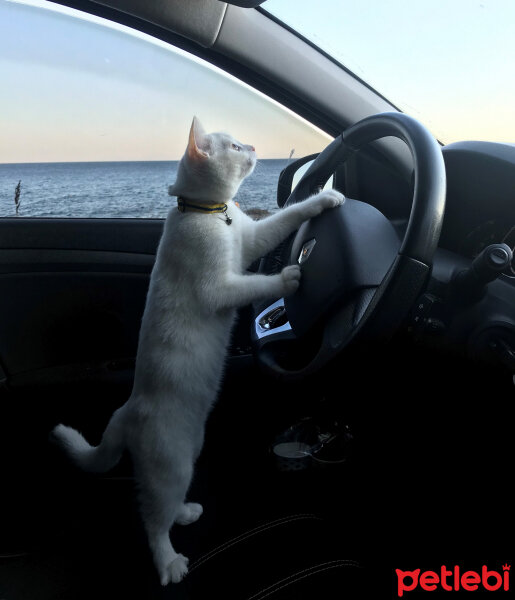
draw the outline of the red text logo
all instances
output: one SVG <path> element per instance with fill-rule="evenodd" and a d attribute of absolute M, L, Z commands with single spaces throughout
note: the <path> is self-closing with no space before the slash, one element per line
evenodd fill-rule
<path fill-rule="evenodd" d="M 434 591 L 438 590 L 449 591 L 474 591 L 478 590 L 491 591 L 503 590 L 509 592 L 509 574 L 511 565 L 502 565 L 502 571 L 491 570 L 484 564 L 480 572 L 469 570 L 462 572 L 458 564 L 449 570 L 444 564 L 439 572 L 430 570 L 421 572 L 421 568 L 407 572 L 396 568 L 398 597 L 403 597 L 404 593 L 420 589 L 426 591 Z"/>

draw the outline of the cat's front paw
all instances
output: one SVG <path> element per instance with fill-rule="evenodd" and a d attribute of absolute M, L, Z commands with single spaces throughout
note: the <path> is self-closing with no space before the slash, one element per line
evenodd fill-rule
<path fill-rule="evenodd" d="M 296 292 L 300 284 L 301 272 L 299 265 L 291 265 L 284 268 L 281 272 L 281 276 L 283 284 L 284 289 L 283 294 L 285 296 L 291 295 Z"/>
<path fill-rule="evenodd" d="M 181 506 L 178 512 L 175 522 L 180 525 L 188 525 L 198 520 L 203 512 L 203 508 L 201 504 L 195 503 L 186 503 Z"/>
<path fill-rule="evenodd" d="M 318 194 L 318 200 L 323 210 L 336 207 L 342 205 L 345 201 L 345 196 L 339 192 L 333 189 L 329 190 L 323 191 Z"/>

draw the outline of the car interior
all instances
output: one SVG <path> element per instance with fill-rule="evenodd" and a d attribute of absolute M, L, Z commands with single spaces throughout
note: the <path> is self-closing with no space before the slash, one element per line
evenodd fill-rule
<path fill-rule="evenodd" d="M 160 587 L 140 520 L 129 457 L 105 475 L 87 474 L 73 467 L 49 441 L 49 432 L 60 422 L 76 428 L 97 445 L 110 416 L 130 396 L 140 322 L 163 219 L 88 219 L 0 218 L 0 427 L 2 490 L 0 521 L 0 598 L 40 600 L 130 597 L 202 599 L 216 596 L 231 600 L 394 597 L 393 571 L 462 561 L 471 565 L 511 560 L 513 490 L 509 482 L 513 464 L 512 410 L 515 367 L 515 145 L 463 141 L 443 146 L 422 126 L 320 49 L 276 19 L 259 0 L 166 0 L 63 0 L 60 4 L 142 31 L 214 65 L 282 105 L 334 138 L 309 166 L 292 190 L 292 180 L 304 161 L 293 161 L 280 175 L 277 200 L 281 208 L 319 191 L 329 178 L 348 199 L 336 218 L 330 211 L 312 220 L 251 268 L 268 275 L 297 260 L 303 269 L 302 292 L 285 300 L 275 298 L 241 309 L 233 334 L 221 393 L 207 424 L 206 437 L 189 496 L 204 506 L 203 518 L 186 528 L 173 527 L 174 545 L 191 559 L 189 574 L 181 583 Z"/>

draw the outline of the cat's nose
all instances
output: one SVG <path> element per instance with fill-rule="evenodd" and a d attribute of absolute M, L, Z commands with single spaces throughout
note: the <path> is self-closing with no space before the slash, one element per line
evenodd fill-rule
<path fill-rule="evenodd" d="M 250 150 L 255 152 L 255 147 L 251 145 L 250 148 Z"/>

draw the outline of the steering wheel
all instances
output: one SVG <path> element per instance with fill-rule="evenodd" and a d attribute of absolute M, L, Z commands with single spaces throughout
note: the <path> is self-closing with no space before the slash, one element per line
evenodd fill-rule
<path fill-rule="evenodd" d="M 289 379 L 301 378 L 321 368 L 358 336 L 362 339 L 392 334 L 399 326 L 422 291 L 430 271 L 433 256 L 438 244 L 444 214 L 446 186 L 445 168 L 440 146 L 424 126 L 413 118 L 401 113 L 383 113 L 366 118 L 347 129 L 321 152 L 299 182 L 286 202 L 286 206 L 299 202 L 320 191 L 337 167 L 366 144 L 387 136 L 397 137 L 406 143 L 412 155 L 414 167 L 414 194 L 408 225 L 402 242 L 388 219 L 371 205 L 348 198 L 343 205 L 326 211 L 301 225 L 288 249 L 287 264 L 301 264 L 302 276 L 300 286 L 295 295 L 278 300 L 257 314 L 253 323 L 252 338 L 255 356 L 260 364 L 277 376 Z"/>

